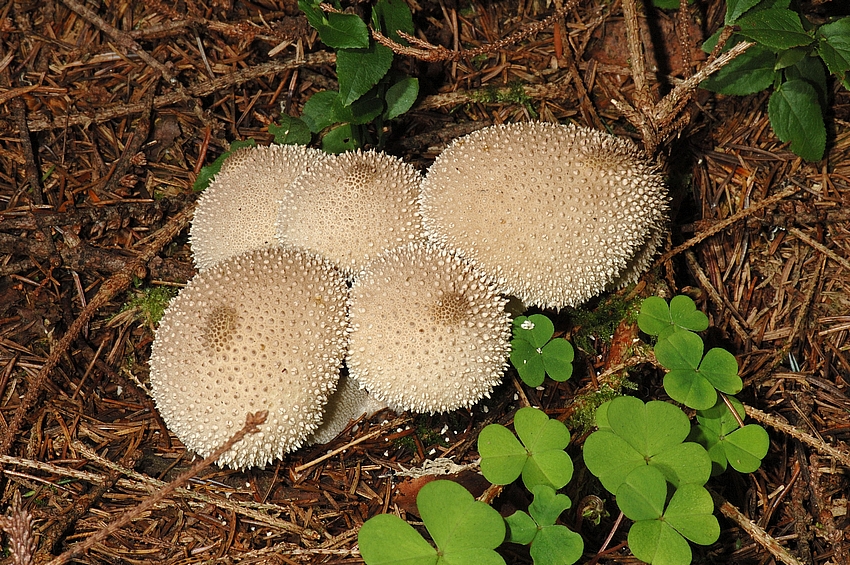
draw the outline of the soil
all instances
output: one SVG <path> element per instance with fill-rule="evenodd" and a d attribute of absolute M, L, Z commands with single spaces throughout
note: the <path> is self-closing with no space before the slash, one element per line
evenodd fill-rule
<path fill-rule="evenodd" d="M 585 395 L 628 368 L 633 393 L 646 400 L 664 398 L 660 369 L 628 347 L 639 334 L 617 305 L 657 293 L 688 293 L 709 316 L 708 345 L 726 347 L 738 360 L 750 417 L 769 430 L 772 445 L 758 472 L 726 475 L 708 484 L 716 498 L 722 531 L 717 544 L 693 547 L 695 563 L 848 564 L 850 437 L 850 294 L 850 95 L 835 82 L 829 101 L 827 156 L 818 163 L 805 163 L 777 139 L 768 122 L 766 93 L 728 98 L 697 89 L 681 112 L 660 112 L 657 122 L 641 122 L 660 97 L 706 64 L 700 43 L 723 24 L 723 0 L 695 0 L 683 14 L 640 6 L 637 19 L 646 53 L 646 71 L 633 70 L 623 0 L 583 0 L 549 21 L 555 7 L 538 0 L 410 2 L 419 38 L 452 51 L 483 49 L 437 61 L 396 55 L 395 67 L 420 79 L 421 95 L 413 109 L 385 126 L 385 149 L 424 170 L 450 140 L 490 124 L 536 119 L 577 123 L 631 138 L 657 158 L 669 181 L 672 198 L 670 233 L 661 257 L 638 284 L 553 315 L 557 330 L 577 343 L 578 355 L 570 381 L 526 388 L 511 370 L 490 399 L 470 409 L 439 415 L 381 413 L 355 423 L 329 444 L 300 449 L 263 469 L 236 471 L 198 463 L 161 421 L 148 392 L 148 364 L 155 323 L 138 307 L 152 288 L 167 298 L 195 275 L 187 235 L 198 173 L 237 140 L 273 141 L 266 127 L 285 113 L 296 117 L 312 93 L 335 87 L 334 53 L 319 42 L 293 0 L 211 0 L 161 1 L 17 0 L 0 4 L 0 493 L 8 563 L 361 563 L 356 541 L 359 526 L 371 516 L 388 511 L 416 523 L 415 493 L 428 480 L 404 474 L 436 458 L 450 458 L 461 470 L 452 476 L 478 496 L 489 486 L 474 469 L 477 432 L 491 422 L 507 424 L 526 402 L 571 425 L 575 477 L 566 490 L 577 508 L 602 490 L 581 464 L 580 449 L 587 432 L 575 419 Z M 582 563 L 633 563 L 613 500 L 606 496 L 598 525 L 568 510 L 560 519 L 586 540 Z M 492 503 L 504 515 L 530 502 L 522 487 L 506 487 Z M 834 0 L 801 7 L 811 18 L 822 18 L 844 9 Z M 527 550 L 507 544 L 500 550 L 508 563 L 531 563 Z"/>

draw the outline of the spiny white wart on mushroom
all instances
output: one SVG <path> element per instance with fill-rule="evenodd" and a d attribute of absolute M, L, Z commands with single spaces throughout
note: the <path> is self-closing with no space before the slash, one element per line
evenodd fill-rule
<path fill-rule="evenodd" d="M 357 151 L 330 157 L 294 182 L 282 200 L 277 228 L 278 239 L 282 245 L 291 244 L 321 254 L 349 275 L 354 275 L 373 257 L 388 249 L 408 242 L 424 240 L 417 205 L 422 177 L 413 167 L 392 156 L 372 151 Z"/>
<path fill-rule="evenodd" d="M 202 270 L 208 268 L 223 259 L 249 250 L 276 245 L 275 228 L 279 202 L 292 181 L 324 158 L 324 153 L 318 150 L 294 145 L 272 145 L 241 148 L 227 158 L 218 174 L 199 199 L 190 230 L 190 239 L 195 265 Z"/>
<path fill-rule="evenodd" d="M 646 267 L 659 242 L 667 208 L 666 188 L 658 171 L 631 142 L 592 129 L 539 122 L 510 124 L 488 127 L 456 140 L 438 157 L 426 175 L 420 199 L 423 227 L 429 238 L 467 258 L 505 293 L 515 295 L 529 305 L 559 308 L 578 304 L 610 287 L 635 280 Z"/>
<path fill-rule="evenodd" d="M 509 351 L 511 322 L 504 310 L 505 302 L 473 267 L 455 255 L 427 244 L 414 243 L 388 251 L 374 260 L 355 279 L 350 293 L 349 320 L 350 343 L 346 361 L 351 376 L 365 386 L 369 393 L 398 411 L 443 412 L 471 406 L 490 393 L 501 381 Z"/>
<path fill-rule="evenodd" d="M 170 304 L 161 321 L 152 349 L 150 378 L 152 394 L 165 423 L 189 449 L 205 457 L 242 427 L 247 414 L 267 409 L 270 414 L 258 433 L 249 435 L 221 457 L 218 463 L 239 469 L 263 465 L 300 446 L 319 426 L 326 402 L 336 387 L 347 341 L 346 327 L 347 285 L 341 273 L 315 254 L 269 247 L 228 258 L 195 276 Z"/>

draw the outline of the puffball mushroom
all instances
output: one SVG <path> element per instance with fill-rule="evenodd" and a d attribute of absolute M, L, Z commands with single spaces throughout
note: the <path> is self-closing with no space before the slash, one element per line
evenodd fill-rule
<path fill-rule="evenodd" d="M 490 126 L 454 141 L 436 160 L 427 173 L 419 201 L 424 230 L 430 239 L 467 258 L 505 293 L 517 296 L 528 305 L 556 308 L 574 306 L 603 291 L 607 286 L 635 279 L 645 267 L 659 243 L 668 203 L 663 179 L 656 169 L 631 142 L 589 128 L 538 122 Z"/>
<path fill-rule="evenodd" d="M 416 205 L 422 180 L 421 175 L 410 165 L 393 156 L 373 151 L 356 151 L 328 157 L 295 181 L 287 191 L 281 202 L 277 228 L 278 241 L 284 245 L 292 245 L 313 251 L 325 257 L 348 275 L 353 275 L 373 257 L 385 250 L 414 240 L 424 240 Z"/>
<path fill-rule="evenodd" d="M 501 381 L 510 347 L 511 320 L 504 310 L 506 302 L 468 263 L 448 252 L 423 243 L 413 243 L 387 251 L 376 258 L 354 279 L 349 299 L 349 326 L 350 340 L 346 361 L 350 374 L 375 397 L 396 411 L 443 412 L 470 406 L 489 394 Z"/>
<path fill-rule="evenodd" d="M 188 448 L 205 457 L 242 427 L 247 414 L 267 409 L 268 417 L 258 433 L 247 436 L 219 459 L 218 464 L 241 468 L 263 465 L 300 446 L 319 426 L 326 402 L 335 389 L 346 346 L 346 311 L 347 285 L 343 276 L 324 259 L 294 249 L 264 248 L 226 259 L 195 276 L 166 309 L 153 343 L 150 365 L 151 393 L 166 424 Z"/>
<path fill-rule="evenodd" d="M 275 228 L 279 202 L 290 184 L 303 173 L 322 160 L 325 154 L 318 150 L 295 145 L 272 145 L 242 148 L 232 153 L 224 162 L 219 172 L 198 200 L 190 231 L 190 239 L 195 264 L 199 270 L 207 269 L 222 259 L 250 250 L 276 245 Z"/>
<path fill-rule="evenodd" d="M 336 437 L 347 427 L 351 420 L 355 420 L 364 415 L 369 416 L 387 407 L 385 403 L 379 401 L 358 386 L 357 382 L 347 376 L 341 376 L 336 390 L 330 398 L 325 408 L 321 425 L 306 441 L 308 445 L 328 443 Z"/>

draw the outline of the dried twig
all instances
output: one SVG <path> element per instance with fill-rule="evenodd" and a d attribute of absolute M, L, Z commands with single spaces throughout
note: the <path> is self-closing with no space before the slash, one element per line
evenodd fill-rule
<path fill-rule="evenodd" d="M 184 485 L 202 470 L 211 465 L 227 451 L 249 434 L 255 433 L 259 430 L 258 426 L 264 423 L 268 415 L 267 410 L 247 415 L 245 425 L 230 438 L 207 457 L 197 462 L 177 477 L 162 489 L 156 492 L 134 507 L 127 511 L 94 534 L 49 562 L 48 565 L 62 565 L 75 556 L 85 552 L 152 508 L 171 494 L 179 487 Z"/>
<path fill-rule="evenodd" d="M 745 516 L 733 505 L 727 501 L 721 498 L 719 506 L 720 511 L 727 517 L 735 522 L 760 545 L 766 549 L 777 559 L 787 565 L 802 565 L 802 563 L 789 553 L 776 539 L 771 536 L 764 530 Z"/>
<path fill-rule="evenodd" d="M 6 532 L 13 565 L 30 565 L 37 549 L 33 528 L 33 518 L 31 513 L 22 507 L 20 492 L 15 490 L 11 506 L 8 515 L 0 517 L 0 529 Z"/>

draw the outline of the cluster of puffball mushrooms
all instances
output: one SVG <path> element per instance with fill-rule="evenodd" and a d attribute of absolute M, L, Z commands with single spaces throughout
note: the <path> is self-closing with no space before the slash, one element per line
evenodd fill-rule
<path fill-rule="evenodd" d="M 198 273 L 170 304 L 157 331 L 150 362 L 151 393 L 166 424 L 188 448 L 206 457 L 243 426 L 247 413 L 268 410 L 267 422 L 224 454 L 217 463 L 236 468 L 262 466 L 303 445 L 329 442 L 356 417 L 383 409 L 434 413 L 472 406 L 500 384 L 510 350 L 511 320 L 505 308 L 509 295 L 527 305 L 558 309 L 579 304 L 600 292 L 634 282 L 649 263 L 661 240 L 668 199 L 660 173 L 631 142 L 588 128 L 539 122 L 492 126 L 453 141 L 422 177 L 411 165 L 384 153 L 368 151 L 331 155 L 301 146 L 251 147 L 233 152 L 199 200 L 189 236 Z"/>

